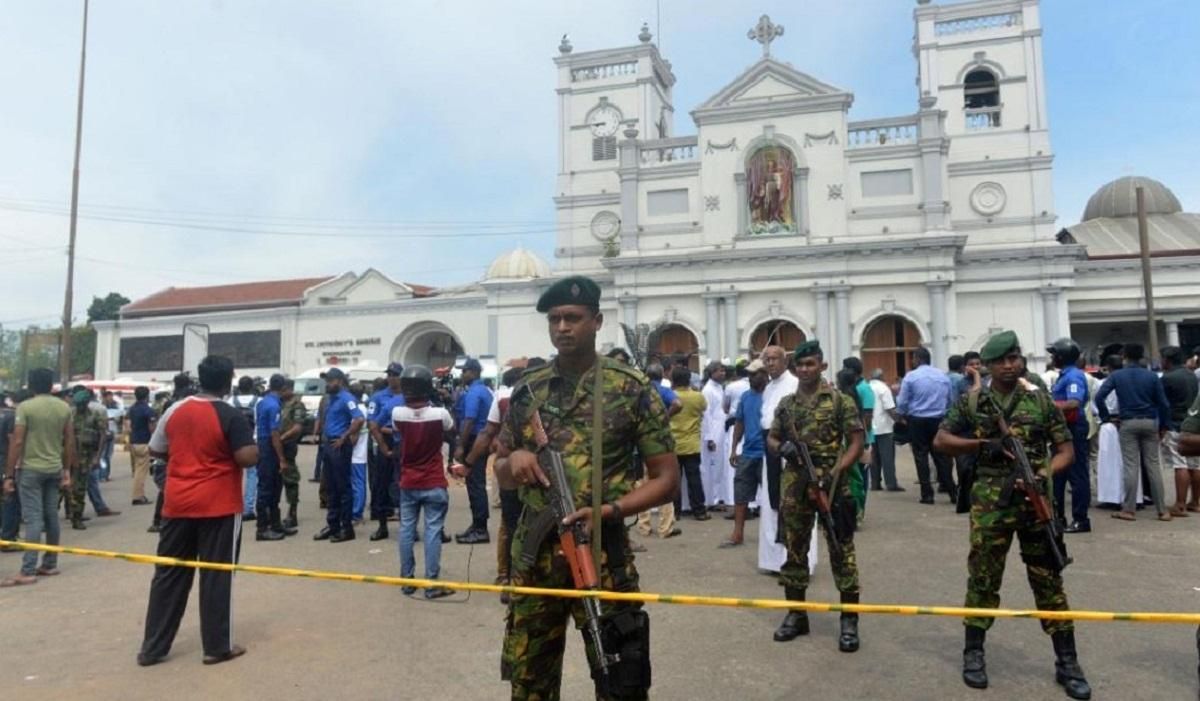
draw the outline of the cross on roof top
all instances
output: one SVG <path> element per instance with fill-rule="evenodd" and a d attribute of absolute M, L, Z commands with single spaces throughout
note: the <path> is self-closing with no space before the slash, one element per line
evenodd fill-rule
<path fill-rule="evenodd" d="M 756 26 L 752 28 L 748 31 L 748 38 L 756 41 L 762 44 L 764 58 L 770 56 L 770 44 L 776 38 L 783 35 L 784 31 L 784 26 L 773 24 L 768 15 L 764 14 L 760 18 Z"/>

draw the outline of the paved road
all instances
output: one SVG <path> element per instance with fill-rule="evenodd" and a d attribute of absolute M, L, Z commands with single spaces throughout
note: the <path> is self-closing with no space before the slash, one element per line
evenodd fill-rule
<path fill-rule="evenodd" d="M 0 685 L 4 698 L 187 699 L 385 699 L 406 698 L 499 699 L 508 693 L 497 675 L 504 609 L 492 595 L 475 594 L 435 603 L 405 598 L 397 588 L 238 574 L 235 586 L 235 637 L 250 650 L 244 658 L 216 667 L 201 666 L 195 593 L 169 661 L 147 670 L 135 665 L 152 567 L 109 560 L 64 557 L 61 576 L 26 588 L 0 590 Z M 836 651 L 836 615 L 815 615 L 810 636 L 782 645 L 770 640 L 780 613 L 658 605 L 651 607 L 655 699 L 781 699 L 816 693 L 822 698 L 901 699 L 1066 698 L 1054 683 L 1051 644 L 1034 621 L 999 621 L 989 639 L 990 692 L 972 692 L 959 681 L 961 623 L 955 618 L 864 616 L 862 651 L 850 656 Z M 1186 611 L 1200 609 L 1200 518 L 1120 524 L 1095 511 L 1096 532 L 1068 540 L 1075 563 L 1067 572 L 1068 593 L 1075 608 Z M 936 506 L 919 506 L 912 488 L 905 494 L 872 493 L 858 543 L 865 602 L 961 605 L 966 575 L 967 523 L 942 498 Z M 1079 628 L 1080 656 L 1097 698 L 1185 699 L 1197 697 L 1195 630 L 1187 626 L 1084 622 Z M 755 529 L 745 549 L 716 550 L 729 525 L 720 518 L 705 523 L 683 522 L 684 535 L 671 541 L 651 540 L 637 562 L 647 591 L 762 597 L 783 595 L 774 579 L 755 573 Z M 363 528 L 357 541 L 338 545 L 310 540 L 320 523 L 314 484 L 304 483 L 300 536 L 281 543 L 256 543 L 251 532 L 243 541 L 242 562 L 398 575 L 395 534 L 387 543 L 370 543 Z M 91 521 L 88 531 L 64 530 L 67 545 L 153 553 L 155 537 L 146 533 L 152 507 L 130 507 L 127 455 L 118 453 L 114 480 L 103 489 L 121 517 Z M 443 578 L 489 582 L 494 574 L 494 548 L 451 545 L 444 550 Z M 569 637 L 563 699 L 587 699 L 590 683 L 579 640 Z M 1005 606 L 1034 606 L 1015 548 L 1003 590 Z M 460 530 L 469 521 L 465 490 L 453 487 L 450 526 Z M 824 560 L 809 593 L 811 599 L 832 600 L 836 595 Z M 7 575 L 17 570 L 19 554 L 0 555 L 0 571 Z M 900 469 L 906 484 L 913 480 L 911 461 L 905 456 Z M 311 465 L 312 448 L 304 448 L 301 464 Z"/>

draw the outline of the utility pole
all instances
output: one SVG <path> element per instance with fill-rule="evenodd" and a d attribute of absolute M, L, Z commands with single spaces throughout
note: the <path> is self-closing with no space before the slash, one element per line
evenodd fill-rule
<path fill-rule="evenodd" d="M 70 376 L 73 288 L 79 185 L 81 143 L 86 59 L 87 29 L 89 0 L 84 0 L 77 106 L 74 157 L 70 211 L 67 272 L 61 336 L 59 364 L 60 383 L 64 388 L 69 384 Z"/>
<path fill-rule="evenodd" d="M 1152 363 L 1158 358 L 1159 350 L 1153 295 L 1151 261 L 1146 210 L 1143 187 L 1139 186 L 1136 189 L 1136 204 L 1144 296 L 1148 328 L 1149 348 L 1149 359 Z"/>

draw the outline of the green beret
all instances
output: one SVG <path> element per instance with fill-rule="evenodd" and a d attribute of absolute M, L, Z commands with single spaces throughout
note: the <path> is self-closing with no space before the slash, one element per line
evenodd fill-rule
<path fill-rule="evenodd" d="M 1006 330 L 992 335 L 980 350 L 980 358 L 983 363 L 990 363 L 1002 359 L 1013 350 L 1020 347 L 1018 338 L 1014 331 Z"/>
<path fill-rule="evenodd" d="M 803 342 L 794 349 L 793 358 L 798 360 L 802 358 L 817 355 L 823 355 L 819 340 L 815 339 L 811 339 Z"/>
<path fill-rule="evenodd" d="M 598 311 L 601 291 L 599 285 L 590 278 L 583 276 L 570 276 L 557 281 L 543 292 L 537 303 L 536 310 L 541 313 L 547 312 L 554 307 L 564 305 L 577 305 L 589 307 L 594 311 Z"/>

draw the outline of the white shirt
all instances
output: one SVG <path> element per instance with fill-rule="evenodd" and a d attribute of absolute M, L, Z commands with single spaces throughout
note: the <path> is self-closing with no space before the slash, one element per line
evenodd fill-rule
<path fill-rule="evenodd" d="M 775 411 L 781 399 L 790 394 L 794 394 L 798 388 L 798 378 L 786 369 L 780 376 L 768 382 L 763 393 L 762 424 L 763 430 L 769 430 L 773 422 Z"/>
<path fill-rule="evenodd" d="M 726 416 L 724 406 L 725 392 L 721 384 L 711 379 L 705 383 L 702 392 L 707 402 L 707 408 L 704 415 L 702 430 L 702 440 L 718 440 L 724 436 Z"/>
<path fill-rule="evenodd" d="M 500 387 L 495 394 L 494 399 L 491 403 L 487 419 L 487 423 L 500 423 L 500 407 L 503 400 L 510 398 L 513 392 L 513 387 L 504 385 Z"/>
<path fill-rule="evenodd" d="M 728 404 L 727 412 L 728 416 L 735 416 L 742 394 L 750 389 L 749 378 L 741 378 L 728 384 L 725 388 L 725 397 Z"/>
<path fill-rule="evenodd" d="M 368 462 L 368 441 L 369 432 L 364 427 L 358 434 L 352 454 L 352 464 L 364 464 Z"/>
<path fill-rule="evenodd" d="M 875 435 L 894 433 L 894 420 L 887 411 L 895 408 L 895 399 L 888 385 L 881 380 L 873 379 L 868 383 L 875 397 L 875 407 L 872 413 L 872 428 Z"/>

